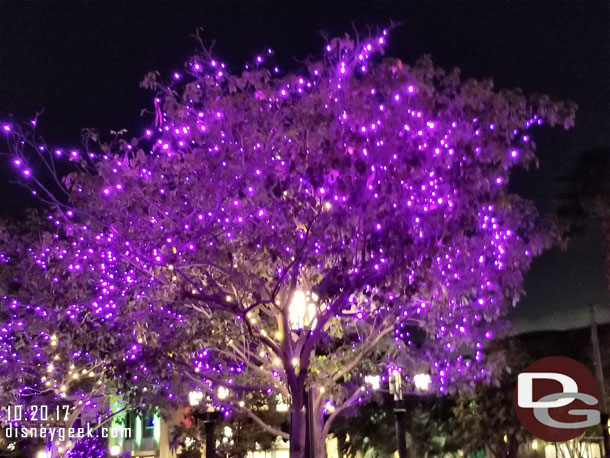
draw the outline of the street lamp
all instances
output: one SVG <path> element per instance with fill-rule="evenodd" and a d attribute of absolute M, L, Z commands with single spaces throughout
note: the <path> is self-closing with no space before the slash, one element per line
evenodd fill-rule
<path fill-rule="evenodd" d="M 223 386 L 219 386 L 217 390 L 217 395 L 218 399 L 222 401 L 228 398 L 230 393 L 229 389 L 228 388 Z"/>
<path fill-rule="evenodd" d="M 405 422 L 406 414 L 406 408 L 403 402 L 402 381 L 402 377 L 399 371 L 395 369 L 392 372 L 389 379 L 389 386 L 390 392 L 393 396 L 396 428 L 396 434 L 398 453 L 398 458 L 407 458 L 407 456 Z"/>
<path fill-rule="evenodd" d="M 203 393 L 199 391 L 192 391 L 188 393 L 189 406 L 194 407 L 198 406 L 203 398 Z"/>
<path fill-rule="evenodd" d="M 424 392 L 428 390 L 431 384 L 431 379 L 430 375 L 422 373 L 420 373 L 415 375 L 413 379 L 415 387 L 417 391 Z"/>
<path fill-rule="evenodd" d="M 381 382 L 381 377 L 378 375 L 366 375 L 364 379 L 365 383 L 371 386 L 371 389 L 376 390 L 380 390 Z"/>
<path fill-rule="evenodd" d="M 396 422 L 396 433 L 398 453 L 398 458 L 407 458 L 406 437 L 405 423 L 406 417 L 406 407 L 403 399 L 402 378 L 400 371 L 394 369 L 389 378 L 389 388 L 390 392 L 393 396 L 394 404 L 394 411 Z M 417 392 L 421 393 L 429 390 L 431 383 L 431 378 L 429 374 L 419 373 L 413 377 L 413 383 Z"/>
<path fill-rule="evenodd" d="M 215 447 L 214 432 L 215 424 L 220 418 L 220 412 L 214 409 L 212 404 L 212 400 L 208 399 L 207 405 L 205 411 L 198 411 L 193 414 L 196 420 L 201 420 L 204 422 L 206 441 L 206 458 L 215 458 Z M 189 394 L 189 404 L 195 409 L 201 402 L 203 398 L 203 392 L 191 391 Z M 220 401 L 227 399 L 230 393 L 229 389 L 223 386 L 219 386 L 216 393 L 217 397 Z"/>
<path fill-rule="evenodd" d="M 315 293 L 309 292 L 305 292 L 301 290 L 294 290 L 288 310 L 290 328 L 294 331 L 298 331 L 309 325 L 314 323 L 316 318 L 317 310 L 316 302 L 318 297 Z"/>

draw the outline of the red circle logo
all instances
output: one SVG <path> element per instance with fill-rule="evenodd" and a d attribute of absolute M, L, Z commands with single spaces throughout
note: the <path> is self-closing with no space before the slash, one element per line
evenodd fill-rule
<path fill-rule="evenodd" d="M 548 442 L 564 442 L 575 438 L 582 434 L 590 427 L 600 423 L 599 400 L 599 389 L 595 378 L 585 366 L 571 358 L 555 356 L 541 359 L 532 364 L 520 374 L 514 392 L 514 406 L 517 416 L 522 424 L 532 435 Z"/>

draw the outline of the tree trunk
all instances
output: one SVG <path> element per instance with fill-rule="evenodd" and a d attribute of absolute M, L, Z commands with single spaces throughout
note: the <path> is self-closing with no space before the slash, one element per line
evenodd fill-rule
<path fill-rule="evenodd" d="M 326 458 L 327 454 L 326 441 L 327 437 L 323 429 L 322 418 L 320 418 L 319 412 L 313 412 L 313 430 L 312 432 L 315 449 L 314 449 L 312 458 Z"/>
<path fill-rule="evenodd" d="M 314 453 L 314 457 L 317 458 L 327 458 L 326 439 L 325 437 L 322 441 L 319 437 L 316 443 L 316 449 Z"/>
<path fill-rule="evenodd" d="M 306 411 L 303 396 L 303 391 L 302 389 L 292 393 L 290 433 L 290 458 L 305 458 L 306 426 Z"/>
<path fill-rule="evenodd" d="M 319 400 L 313 392 L 306 393 L 304 388 L 297 388 L 291 391 L 292 398 L 290 434 L 290 458 L 327 458 L 327 452 L 326 444 L 327 434 L 327 430 L 324 429 L 324 419 L 321 412 L 319 404 Z M 311 412 L 306 411 L 311 408 Z"/>

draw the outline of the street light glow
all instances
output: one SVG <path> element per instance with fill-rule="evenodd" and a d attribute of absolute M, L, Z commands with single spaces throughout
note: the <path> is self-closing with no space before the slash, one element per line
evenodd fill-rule
<path fill-rule="evenodd" d="M 315 293 L 307 292 L 300 290 L 295 290 L 289 305 L 289 322 L 292 330 L 300 330 L 314 322 L 317 311 L 317 307 L 315 303 L 318 297 Z"/>
<path fill-rule="evenodd" d="M 229 389 L 223 386 L 219 386 L 217 390 L 217 396 L 219 400 L 224 400 L 228 398 L 230 393 Z"/>
<path fill-rule="evenodd" d="M 290 325 L 293 330 L 302 329 L 304 325 L 306 310 L 306 296 L 304 292 L 300 290 L 296 290 L 293 294 L 291 302 L 289 306 L 289 317 Z"/>
<path fill-rule="evenodd" d="M 379 390 L 380 388 L 380 383 L 381 379 L 379 375 L 368 375 L 364 379 L 366 384 L 370 385 L 373 390 Z"/>
<path fill-rule="evenodd" d="M 431 379 L 430 375 L 422 373 L 420 373 L 415 375 L 413 379 L 415 387 L 418 391 L 427 391 L 429 388 L 431 383 Z"/>
<path fill-rule="evenodd" d="M 278 397 L 278 401 L 276 405 L 276 411 L 281 412 L 288 412 L 290 406 L 285 400 L 283 396 L 279 395 Z"/>
<path fill-rule="evenodd" d="M 193 407 L 194 407 L 200 404 L 200 403 L 203 398 L 203 393 L 198 391 L 190 391 L 188 395 L 189 405 Z"/>

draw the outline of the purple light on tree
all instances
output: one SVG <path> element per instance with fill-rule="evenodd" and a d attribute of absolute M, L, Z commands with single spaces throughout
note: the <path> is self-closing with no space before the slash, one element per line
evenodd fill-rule
<path fill-rule="evenodd" d="M 107 454 L 107 450 L 103 439 L 97 436 L 87 437 L 76 440 L 75 445 L 65 454 L 66 458 L 104 458 Z"/>
<path fill-rule="evenodd" d="M 323 60 L 309 63 L 302 73 L 274 76 L 263 60 L 240 75 L 231 74 L 207 51 L 190 59 L 181 76 L 162 83 L 151 73 L 143 84 L 155 91 L 156 120 L 140 140 L 92 146 L 76 157 L 75 172 L 61 181 L 51 164 L 51 148 L 41 150 L 36 134 L 15 129 L 6 134 L 11 154 L 23 162 L 36 153 L 68 198 L 63 199 L 32 175 L 27 184 L 55 207 L 51 217 L 59 232 L 43 249 L 45 262 L 54 265 L 63 287 L 77 283 L 90 285 L 54 307 L 76 302 L 97 318 L 100 334 L 121 336 L 106 363 L 170 398 L 185 399 L 188 388 L 205 392 L 225 415 L 242 411 L 270 432 L 286 438 L 286 434 L 263 422 L 248 402 L 256 394 L 266 393 L 272 405 L 288 400 L 291 406 L 291 458 L 302 458 L 305 443 L 304 390 L 309 388 L 312 398 L 317 457 L 325 457 L 325 440 L 334 419 L 371 395 L 366 376 L 400 373 L 409 388 L 416 374 L 430 374 L 432 387 L 441 394 L 489 377 L 493 361 L 485 360 L 484 344 L 503 330 L 501 317 L 522 293 L 523 274 L 549 241 L 532 203 L 508 192 L 510 169 L 534 161 L 534 144 L 525 133 L 539 123 L 571 125 L 574 107 L 542 97 L 529 99 L 517 91 L 495 91 L 489 81 L 460 80 L 458 71 L 443 72 L 425 58 L 411 67 L 396 59 L 370 60 L 387 42 L 385 32 L 361 43 L 339 38 L 329 41 Z"/>

